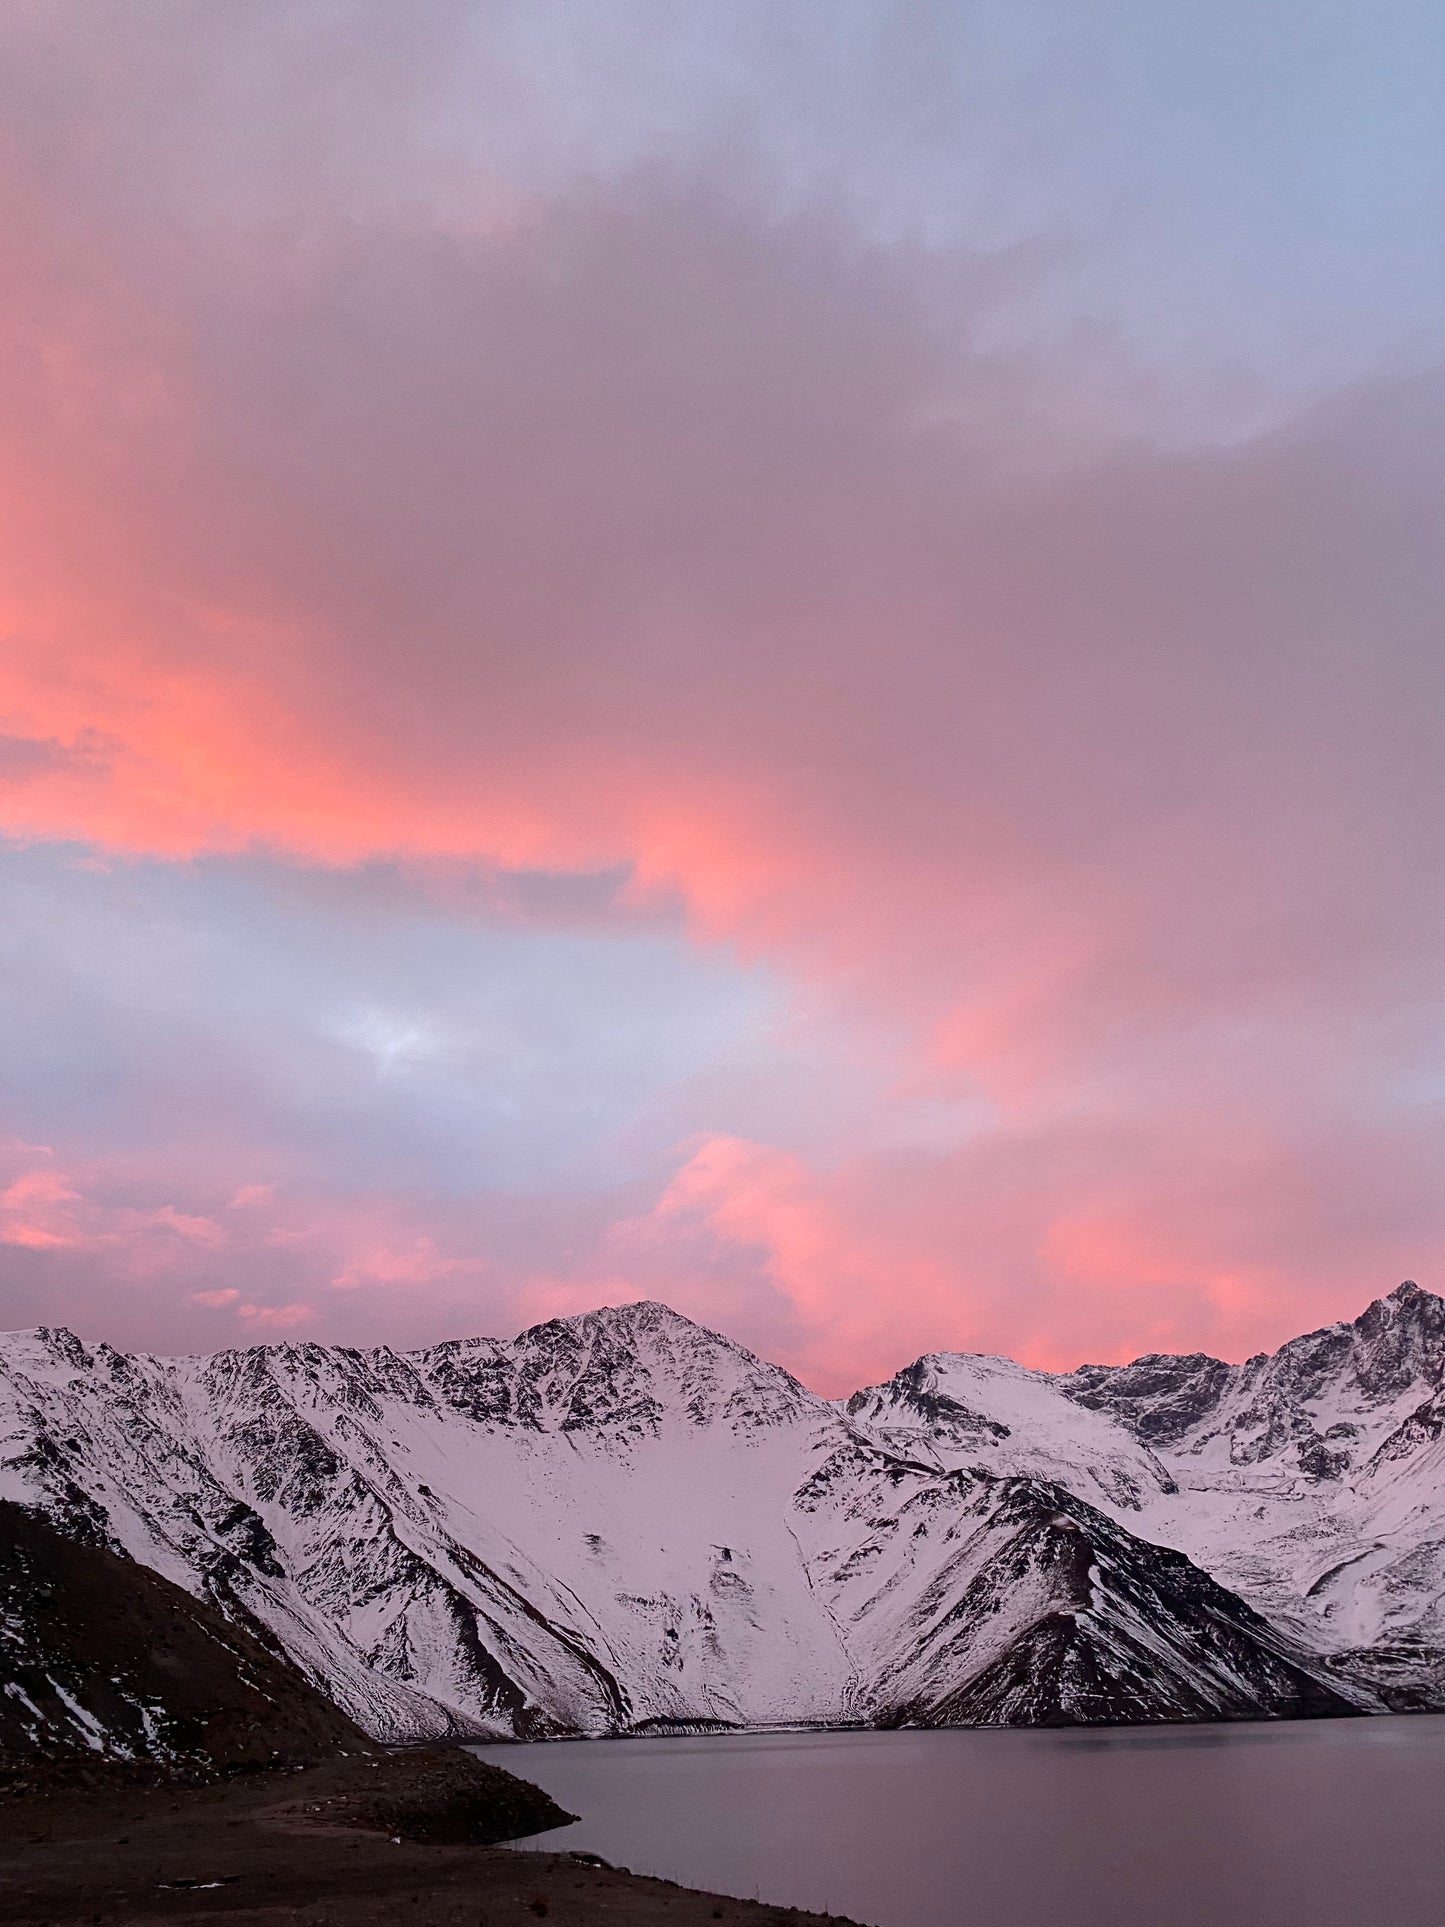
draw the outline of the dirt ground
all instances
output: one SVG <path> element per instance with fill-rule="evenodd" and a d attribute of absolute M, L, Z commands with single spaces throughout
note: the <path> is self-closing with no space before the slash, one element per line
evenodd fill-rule
<path fill-rule="evenodd" d="M 455 1788 L 475 1762 L 452 1751 L 437 1749 L 376 1760 L 337 1760 L 301 1771 L 247 1776 L 203 1787 L 76 1787 L 0 1796 L 0 1921 L 26 1927 L 89 1923 L 118 1927 L 282 1927 L 518 1927 L 543 1918 L 564 1927 L 712 1923 L 823 1923 L 824 1916 L 698 1893 L 572 1857 L 469 1844 Z"/>

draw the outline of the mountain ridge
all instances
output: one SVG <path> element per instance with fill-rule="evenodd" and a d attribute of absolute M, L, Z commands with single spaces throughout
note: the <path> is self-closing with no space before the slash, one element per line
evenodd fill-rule
<path fill-rule="evenodd" d="M 1408 1282 L 1361 1314 L 1235 1366 L 1198 1353 L 1053 1374 L 974 1354 L 932 1353 L 846 1400 L 823 1400 L 787 1372 L 654 1300 L 545 1321 L 510 1340 L 461 1339 L 411 1352 L 296 1342 L 172 1360 L 85 1344 L 62 1327 L 0 1335 L 0 1495 L 158 1571 L 279 1647 L 358 1724 L 382 1738 L 620 1732 L 667 1725 L 1280 1716 L 1445 1703 L 1445 1304 Z"/>

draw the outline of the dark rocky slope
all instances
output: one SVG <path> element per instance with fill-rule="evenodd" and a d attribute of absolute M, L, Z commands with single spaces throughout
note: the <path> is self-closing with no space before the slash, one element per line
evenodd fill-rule
<path fill-rule="evenodd" d="M 1109 1724 L 1326 1717 L 1356 1714 L 1365 1702 L 1354 1682 L 1331 1685 L 1324 1669 L 1181 1553 L 1141 1541 L 1061 1490 L 1021 1480 L 1012 1482 L 976 1540 L 960 1553 L 957 1572 L 940 1575 L 940 1598 L 952 1597 L 945 1622 L 954 1636 L 937 1639 L 933 1656 L 935 1691 L 893 1710 L 885 1722 L 925 1726 Z M 1011 1619 L 1008 1639 L 981 1667 L 969 1662 L 981 1622 Z"/>
<path fill-rule="evenodd" d="M 288 1663 L 204 1604 L 155 1573 L 115 1553 L 63 1537 L 36 1515 L 17 1505 L 0 1502 L 0 1773 L 42 1762 L 125 1762 L 185 1777 L 317 1760 L 337 1751 L 372 1754 L 375 1745 Z"/>

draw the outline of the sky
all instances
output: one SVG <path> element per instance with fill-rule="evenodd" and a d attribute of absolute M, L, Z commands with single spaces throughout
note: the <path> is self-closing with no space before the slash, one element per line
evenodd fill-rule
<path fill-rule="evenodd" d="M 1359 1309 L 1403 1278 L 1445 1279 L 1445 144 L 1445 12 L 1414 0 L 998 0 L 228 0 L 15 0 L 0 13 L 0 1326 L 66 1323 L 88 1338 L 164 1352 L 297 1339 L 415 1345 L 654 1296 L 839 1393 L 941 1348 L 1003 1352 L 1051 1369 L 1179 1349 L 1239 1358 Z"/>

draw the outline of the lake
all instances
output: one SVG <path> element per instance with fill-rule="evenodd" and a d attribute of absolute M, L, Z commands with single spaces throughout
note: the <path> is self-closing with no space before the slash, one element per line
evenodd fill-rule
<path fill-rule="evenodd" d="M 484 1746 L 474 1752 L 541 1785 L 582 1821 L 522 1844 L 540 1850 L 591 1850 L 619 1866 L 742 1897 L 848 1915 L 870 1927 L 1376 1927 L 1441 1927 L 1445 1905 L 1445 1716 L 1204 1727 L 738 1735 Z"/>

